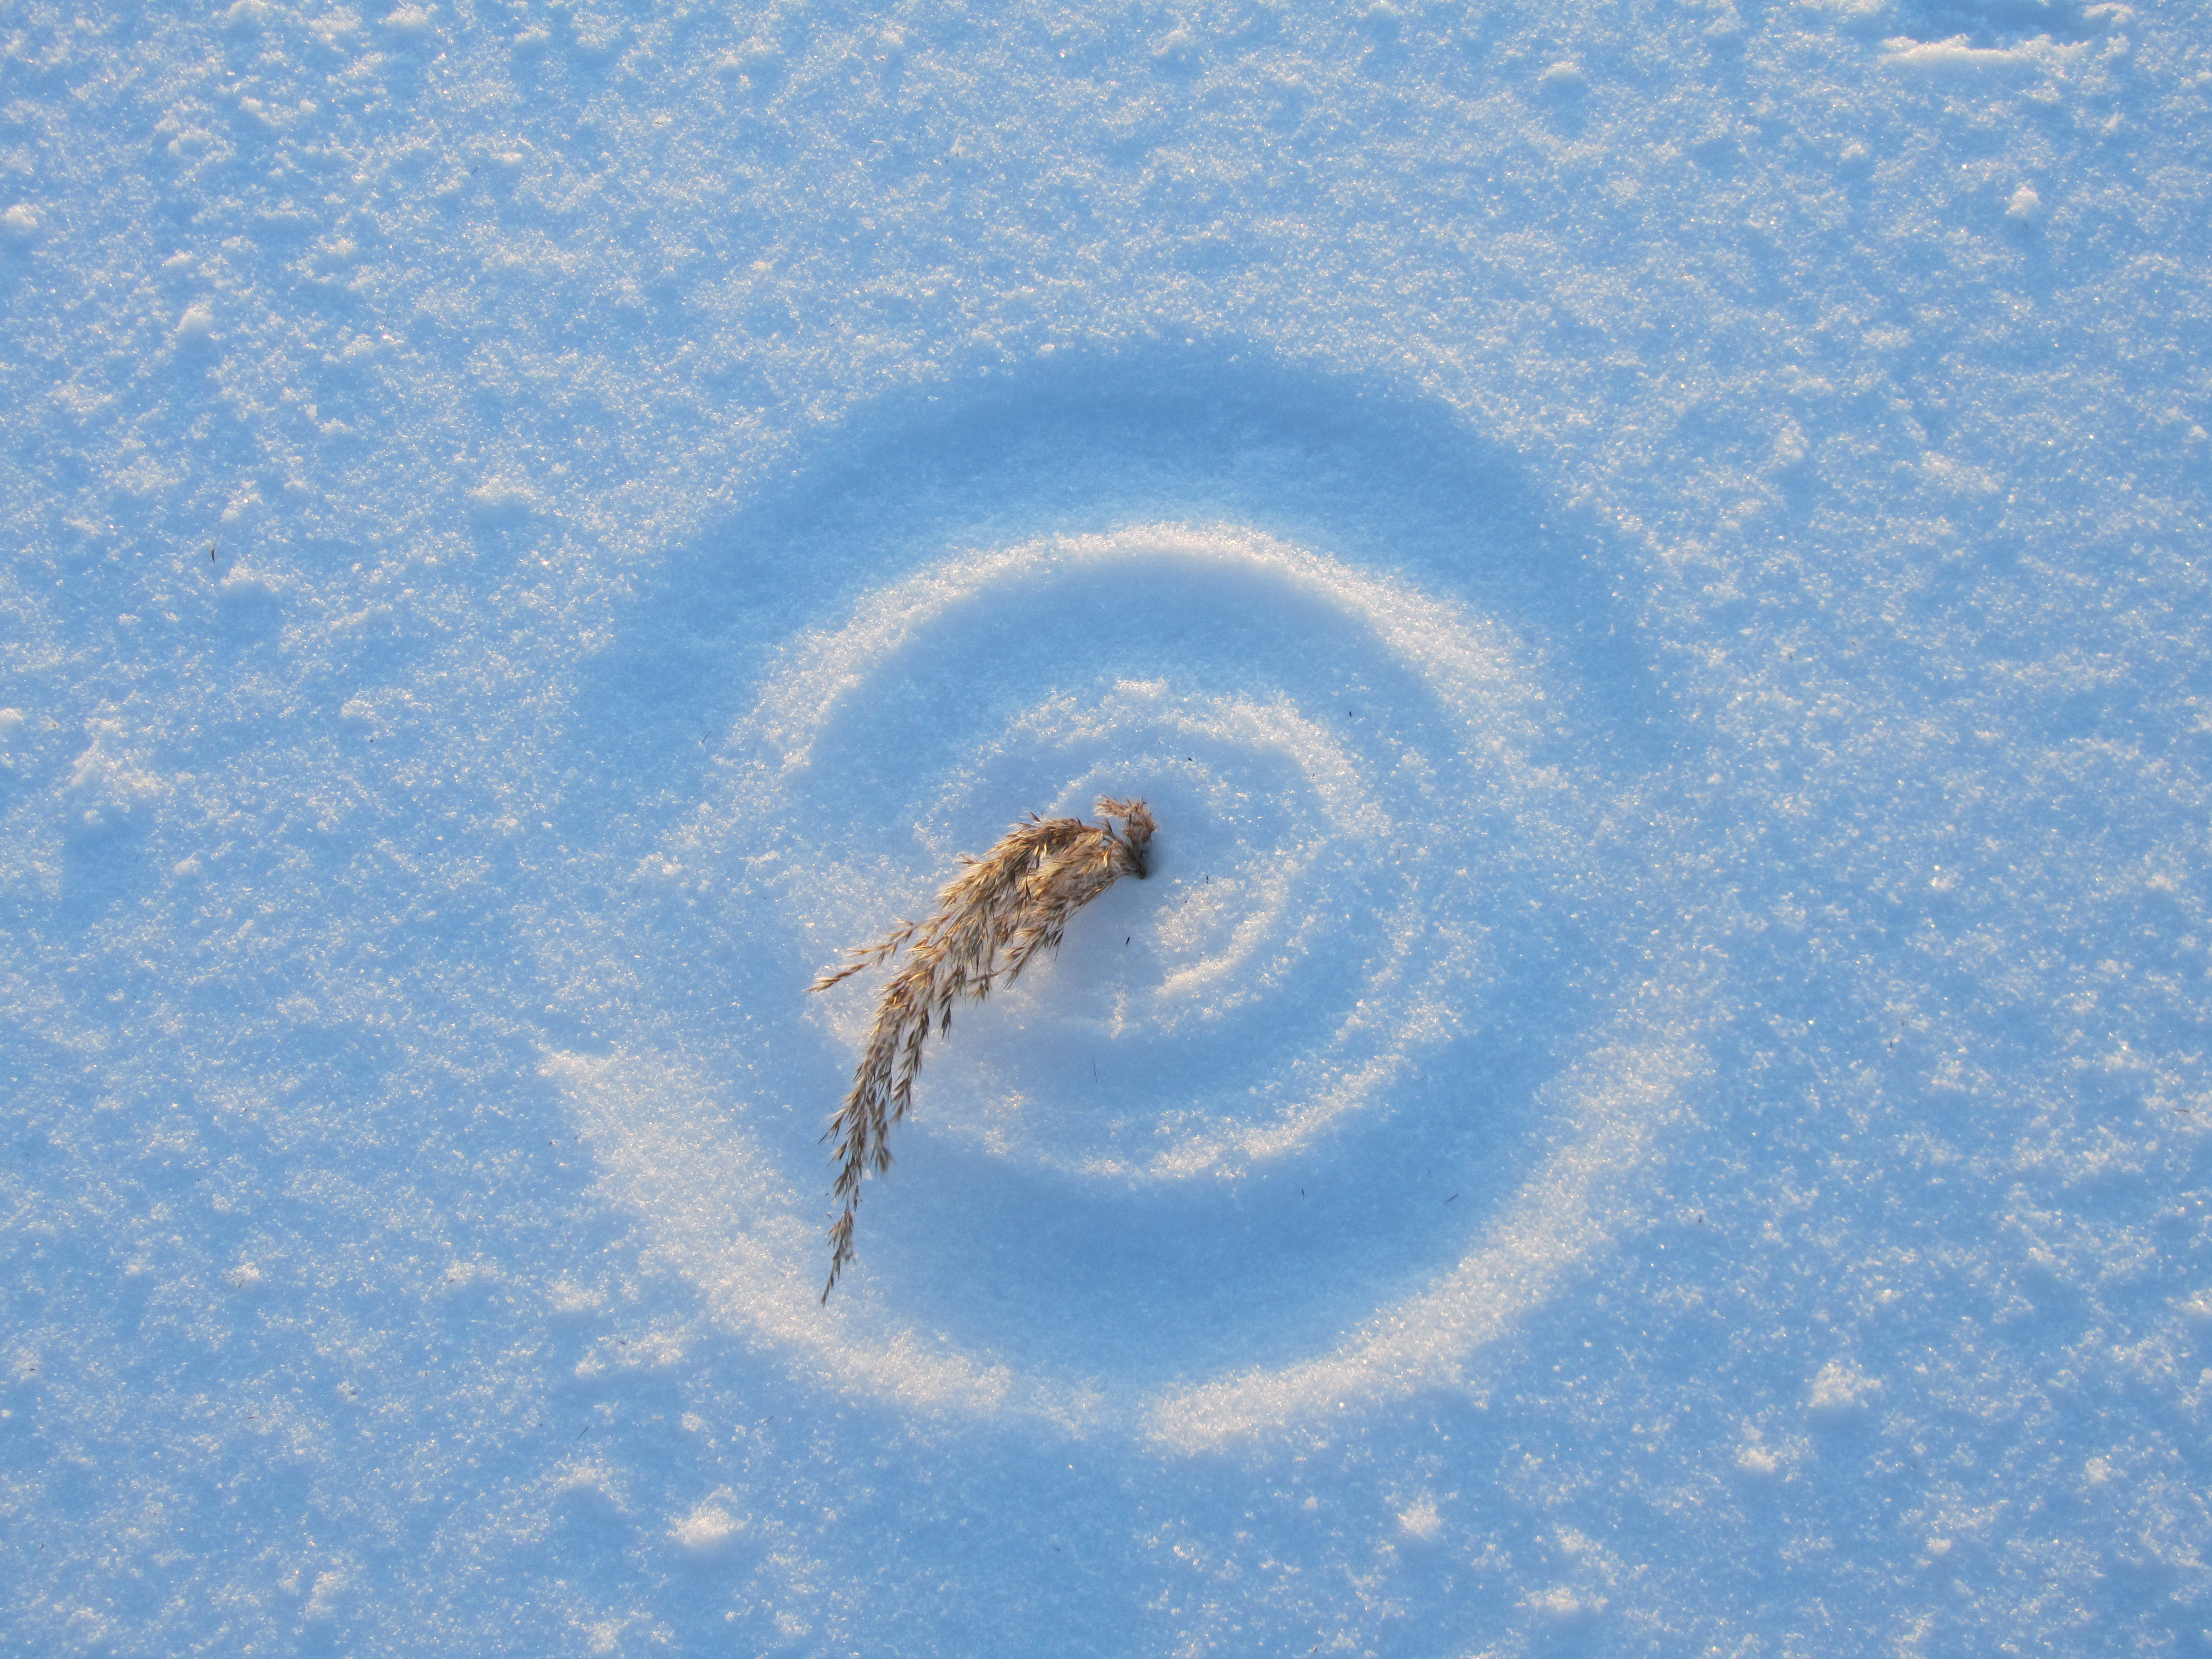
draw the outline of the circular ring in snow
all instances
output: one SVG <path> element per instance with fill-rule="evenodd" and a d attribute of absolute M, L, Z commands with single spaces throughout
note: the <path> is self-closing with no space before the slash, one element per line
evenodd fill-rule
<path fill-rule="evenodd" d="M 792 1348 L 855 1391 L 934 1411 L 1024 1411 L 1073 1425 L 1117 1420 L 1171 1443 L 1197 1445 L 1455 1378 L 1477 1347 L 1547 1292 L 1603 1232 L 1606 1183 L 1632 1166 L 1696 1058 L 1680 968 L 1633 928 L 1598 846 L 1598 792 L 1543 757 L 1557 745 L 1529 653 L 1505 631 L 1375 576 L 1238 528 L 1157 525 L 958 558 L 875 595 L 842 629 L 796 643 L 724 755 L 723 785 L 638 872 L 626 942 L 754 1009 L 778 995 L 777 961 L 792 989 L 750 1053 L 646 993 L 671 1030 L 651 1047 L 553 1061 L 611 1184 L 727 1322 Z M 1121 883 L 1078 917 L 1061 953 L 933 1041 L 890 1178 L 872 1182 L 860 1216 L 861 1267 L 819 1309 L 821 1164 L 807 1133 L 834 1106 L 871 1014 L 867 975 L 807 1006 L 796 994 L 813 969 L 927 908 L 961 851 L 981 850 L 1018 812 L 1084 813 L 1098 793 L 1144 795 L 1161 823 L 1148 881 Z"/>

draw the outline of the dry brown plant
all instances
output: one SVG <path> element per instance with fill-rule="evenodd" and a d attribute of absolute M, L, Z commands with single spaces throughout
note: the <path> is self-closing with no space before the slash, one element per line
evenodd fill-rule
<path fill-rule="evenodd" d="M 888 1128 L 908 1111 L 923 1045 L 934 1022 L 941 1036 L 949 1032 L 954 1003 L 964 996 L 981 1001 L 998 982 L 1012 983 L 1038 951 L 1057 949 L 1071 916 L 1125 874 L 1146 878 L 1147 848 L 1158 825 L 1144 801 L 1101 796 L 1095 810 L 1123 827 L 1097 826 L 1075 817 L 1030 818 L 1013 825 L 981 860 L 962 854 L 964 870 L 939 893 L 937 912 L 922 923 L 903 922 L 879 942 L 848 952 L 846 965 L 820 974 L 808 989 L 821 992 L 907 948 L 906 961 L 884 989 L 851 1091 L 823 1138 L 836 1143 L 840 1170 L 833 1189 L 843 1208 L 829 1235 L 833 1254 L 823 1303 L 853 1255 L 854 1216 L 866 1170 L 884 1174 L 893 1161 L 887 1145 Z"/>

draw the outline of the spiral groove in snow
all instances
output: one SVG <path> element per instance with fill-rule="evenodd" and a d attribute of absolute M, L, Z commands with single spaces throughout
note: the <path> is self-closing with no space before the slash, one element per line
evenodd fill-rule
<path fill-rule="evenodd" d="M 724 1320 L 779 1344 L 860 1392 L 934 1411 L 1025 1411 L 1074 1426 L 1114 1422 L 1171 1444 L 1198 1445 L 1456 1378 L 1479 1346 L 1551 1291 L 1604 1228 L 1596 1194 L 1632 1165 L 1698 1060 L 1682 975 L 1649 939 L 1626 975 L 1589 968 L 1629 948 L 1592 842 L 1602 793 L 1546 761 L 1547 708 L 1526 652 L 1506 631 L 1376 576 L 1239 528 L 1154 526 L 960 557 L 874 595 L 839 630 L 794 642 L 727 747 L 724 787 L 662 842 L 625 923 L 629 955 L 680 957 L 683 976 L 712 982 L 733 935 L 788 969 L 780 1041 L 798 1063 L 718 1051 L 711 1030 L 647 990 L 664 1030 L 613 1054 L 552 1060 L 609 1181 Z M 806 1006 L 796 994 L 811 969 L 927 908 L 961 851 L 980 852 L 1021 811 L 1085 814 L 1099 793 L 1146 796 L 1161 823 L 1149 881 L 1121 883 L 1079 916 L 1061 953 L 933 1042 L 896 1169 L 861 1208 L 862 1275 L 824 1311 L 813 1302 L 823 1255 L 806 1137 L 756 1127 L 827 1114 L 870 1017 L 868 977 Z M 964 1295 L 1010 1305 L 1110 1294 L 1123 1235 L 1141 1235 L 1126 1295 L 1141 1303 L 1164 1273 L 1219 1277 L 1268 1241 L 1277 1199 L 1294 1230 L 1327 1176 L 1388 1195 L 1394 1158 L 1420 1193 L 1453 1176 L 1463 1121 L 1484 1111 L 1484 1079 L 1457 1075 L 1533 1046 L 1516 1184 L 1484 1188 L 1444 1257 L 1334 1285 L 1297 1321 L 1304 1352 L 1240 1337 L 1198 1304 L 1184 1352 L 1127 1364 L 1073 1330 L 1059 1346 L 963 1313 L 926 1339 L 918 1308 Z M 908 1280 L 931 1252 L 956 1257 L 978 1230 L 991 1239 L 988 1285 L 951 1291 Z"/>

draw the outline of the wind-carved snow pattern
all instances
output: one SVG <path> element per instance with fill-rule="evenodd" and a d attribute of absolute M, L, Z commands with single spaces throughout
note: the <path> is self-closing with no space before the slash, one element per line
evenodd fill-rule
<path fill-rule="evenodd" d="M 1014 1413 L 1192 1448 L 1455 1379 L 1486 1342 L 1559 1288 L 1621 1212 L 1599 1195 L 1640 1162 L 1700 1059 L 1697 973 L 1607 890 L 1595 842 L 1634 807 L 1540 759 L 1548 714 L 1526 645 L 1504 629 L 1309 551 L 1237 527 L 1166 525 L 961 556 L 874 594 L 841 629 L 796 642 L 726 747 L 722 787 L 646 861 L 617 954 L 675 963 L 698 1014 L 646 988 L 635 1037 L 612 1054 L 550 1060 L 614 1200 L 644 1217 L 663 1257 L 698 1286 L 720 1322 L 767 1340 L 849 1391 L 938 1413 Z M 922 913 L 944 872 L 1018 811 L 1079 814 L 1101 793 L 1144 795 L 1162 823 L 1147 883 L 1121 883 L 1079 917 L 1060 955 L 971 1014 L 925 1067 L 891 1179 L 875 1186 L 861 1260 L 826 1310 L 817 1301 L 829 1164 L 814 1141 L 868 1019 L 865 1000 L 802 1006 L 805 981 L 843 945 Z M 1398 1170 L 1424 1231 L 1397 1236 L 1330 1210 L 1331 1177 L 1378 1161 Z M 745 977 L 754 1006 L 787 970 L 784 1024 L 747 1052 L 717 1034 L 718 976 Z M 1298 1248 L 1315 1252 L 1310 1274 L 1283 1270 Z"/>
<path fill-rule="evenodd" d="M 2096 58 L 2099 40 L 2105 53 L 2126 53 L 2134 11 L 2122 3 L 2074 4 L 2057 0 L 1926 0 L 1919 5 L 1844 7 L 1845 13 L 1875 28 L 1901 24 L 1903 32 L 1884 36 L 1882 63 L 1891 68 L 1945 76 L 2068 76 Z"/>
<path fill-rule="evenodd" d="M 2071 43 L 2094 38 L 2116 21 L 2129 15 L 2124 8 L 2111 4 L 2076 3 L 2075 0 L 1904 0 L 1888 15 L 1904 34 L 1921 42 L 1956 41 L 1972 49 L 1990 51 L 2015 47 L 2039 39 Z"/>

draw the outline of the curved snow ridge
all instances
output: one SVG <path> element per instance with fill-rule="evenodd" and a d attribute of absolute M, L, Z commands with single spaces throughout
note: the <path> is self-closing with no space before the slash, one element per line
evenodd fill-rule
<path fill-rule="evenodd" d="M 752 723 L 762 746 L 793 767 L 805 763 L 827 714 L 867 684 L 871 664 L 896 654 L 950 610 L 1012 582 L 1033 582 L 1085 571 L 1111 570 L 1139 580 L 1131 568 L 1139 559 L 1295 584 L 1399 643 L 1430 677 L 1450 684 L 1459 694 L 1522 703 L 1539 701 L 1516 677 L 1505 642 L 1496 630 L 1419 595 L 1325 557 L 1239 526 L 1162 523 L 1091 535 L 1052 537 L 1019 546 L 957 558 L 878 592 L 842 628 L 801 641 L 796 664 L 757 710 Z"/>
<path fill-rule="evenodd" d="M 827 1309 L 818 1304 L 819 1231 L 801 1217 L 798 1194 L 773 1176 L 757 1141 L 732 1126 L 716 1087 L 698 1070 L 672 1057 L 641 1051 L 599 1056 L 550 1052 L 541 1073 L 560 1088 L 574 1124 L 592 1146 L 603 1194 L 617 1206 L 650 1218 L 656 1257 L 693 1283 L 717 1323 L 747 1331 L 799 1358 L 851 1394 L 895 1398 L 910 1407 L 994 1413 L 1005 1403 L 1012 1381 L 1006 1367 L 932 1352 L 910 1332 L 897 1333 L 879 1346 L 869 1345 L 848 1302 Z"/>
<path fill-rule="evenodd" d="M 1663 1039 L 1611 1045 L 1590 1055 L 1558 1090 L 1563 1113 L 1575 1129 L 1496 1219 L 1479 1247 L 1422 1291 L 1373 1316 L 1327 1355 L 1278 1370 L 1254 1370 L 1168 1394 L 1148 1406 L 1144 1432 L 1164 1448 L 1192 1453 L 1285 1428 L 1302 1428 L 1425 1390 L 1461 1385 L 1474 1355 L 1548 1297 L 1611 1236 L 1620 1212 L 1601 1201 L 1607 1188 L 1643 1164 L 1660 1128 L 1677 1114 L 1682 1086 L 1709 1069 L 1704 1052 L 1694 1042 Z"/>

